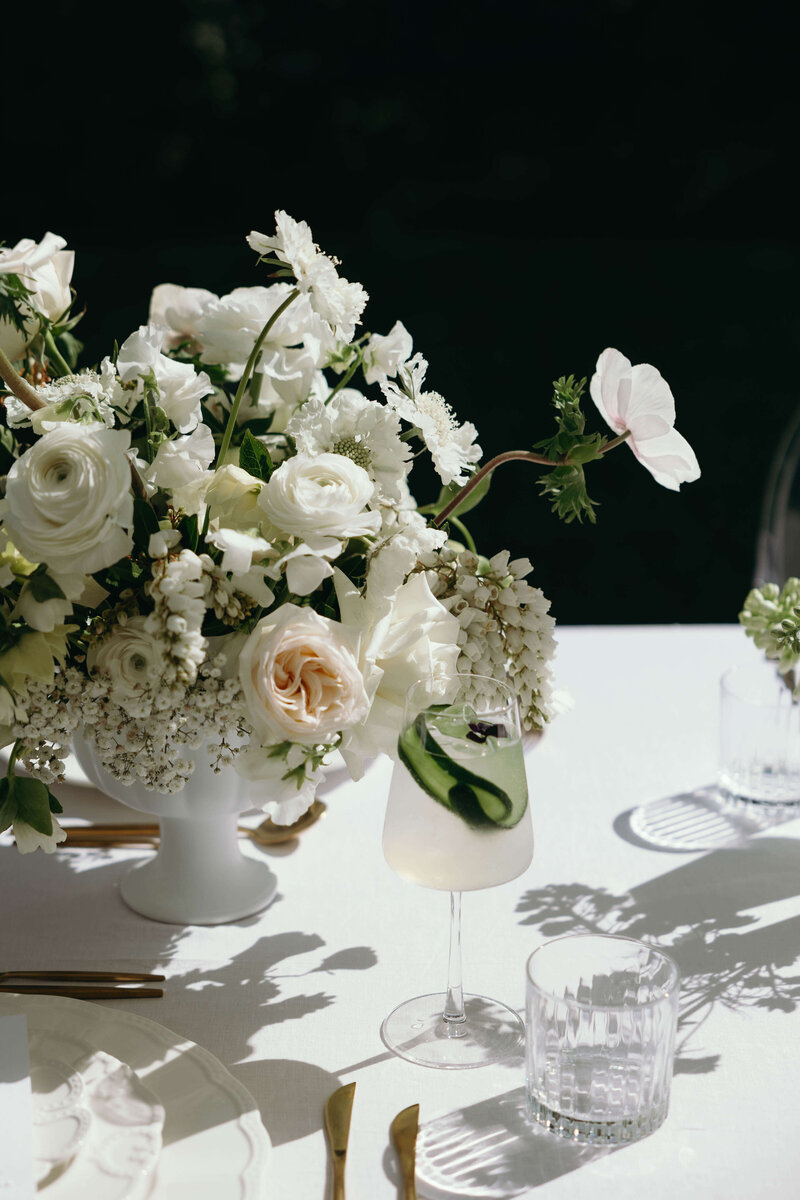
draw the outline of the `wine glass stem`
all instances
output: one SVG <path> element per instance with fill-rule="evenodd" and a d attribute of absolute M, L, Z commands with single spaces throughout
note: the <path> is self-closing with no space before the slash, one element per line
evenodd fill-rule
<path fill-rule="evenodd" d="M 462 983 L 461 932 L 461 892 L 451 892 L 450 897 L 451 916 L 447 990 L 443 1016 L 449 1037 L 460 1037 L 466 1033 L 463 1027 L 466 1020 L 464 1005 Z"/>

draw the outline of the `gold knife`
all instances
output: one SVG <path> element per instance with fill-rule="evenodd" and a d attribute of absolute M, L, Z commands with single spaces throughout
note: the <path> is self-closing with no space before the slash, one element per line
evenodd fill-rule
<path fill-rule="evenodd" d="M 356 1084 L 350 1083 L 334 1091 L 326 1102 L 324 1109 L 324 1117 L 330 1145 L 333 1168 L 333 1200 L 345 1200 L 344 1173 L 352 1107 Z"/>
<path fill-rule="evenodd" d="M 415 1166 L 416 1144 L 419 1120 L 419 1104 L 415 1104 L 401 1111 L 393 1120 L 390 1127 L 393 1142 L 399 1158 L 405 1191 L 405 1200 L 417 1200 L 415 1185 Z"/>

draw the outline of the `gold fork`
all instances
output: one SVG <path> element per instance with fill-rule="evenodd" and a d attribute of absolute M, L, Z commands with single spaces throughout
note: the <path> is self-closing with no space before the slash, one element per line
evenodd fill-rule
<path fill-rule="evenodd" d="M 88 999 L 141 998 L 157 998 L 163 996 L 163 989 L 154 987 L 102 986 L 102 984 L 157 983 L 165 980 L 165 975 L 134 972 L 118 972 L 83 970 L 0 970 L 0 992 L 23 994 L 58 995 L 73 998 Z M 8 980 L 37 981 L 33 982 L 8 983 Z"/>

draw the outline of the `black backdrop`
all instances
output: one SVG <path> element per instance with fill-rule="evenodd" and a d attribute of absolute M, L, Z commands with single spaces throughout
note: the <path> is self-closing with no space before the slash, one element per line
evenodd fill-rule
<path fill-rule="evenodd" d="M 768 5 L 738 24 L 729 6 L 721 22 L 704 5 L 640 0 L 498 0 L 483 4 L 318 0 L 263 4 L 239 0 L 168 0 L 119 8 L 113 28 L 87 20 L 84 5 L 51 2 L 22 33 L 8 41 L 18 70 L 4 69 L 2 240 L 59 232 L 78 253 L 73 282 L 88 313 L 79 328 L 88 361 L 98 359 L 146 318 L 150 289 L 165 280 L 218 291 L 262 281 L 243 237 L 251 227 L 269 230 L 277 206 L 311 223 L 316 238 L 371 295 L 364 326 L 383 333 L 400 317 L 430 362 L 428 382 L 477 425 L 486 456 L 542 438 L 550 430 L 550 381 L 563 372 L 591 376 L 598 353 L 608 344 L 659 367 L 676 395 L 679 428 L 699 454 L 703 477 L 677 494 L 659 488 L 625 447 L 588 471 L 590 491 L 600 503 L 597 527 L 560 524 L 537 494 L 535 470 L 519 463 L 504 468 L 470 524 L 482 550 L 527 554 L 559 620 L 578 623 L 734 621 L 751 578 L 761 496 L 772 452 L 798 401 L 794 367 L 800 322 L 796 193 L 792 184 L 798 111 L 793 32 Z"/>

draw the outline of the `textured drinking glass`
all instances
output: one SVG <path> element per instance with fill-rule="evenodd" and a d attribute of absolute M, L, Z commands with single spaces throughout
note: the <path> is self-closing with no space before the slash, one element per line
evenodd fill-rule
<path fill-rule="evenodd" d="M 668 1111 L 677 1018 L 679 975 L 675 962 L 653 947 L 629 938 L 598 935 L 568 935 L 545 943 L 529 957 L 527 968 L 527 1092 L 529 1114 L 548 1130 L 576 1142 L 603 1145 L 631 1142 L 652 1132 L 662 1124 Z"/>
<path fill-rule="evenodd" d="M 765 663 L 752 666 L 732 668 L 722 676 L 720 702 L 720 766 L 718 782 L 721 796 L 728 801 L 768 807 L 800 803 L 800 705 L 794 700 L 791 688 L 785 684 L 774 664 Z"/>

